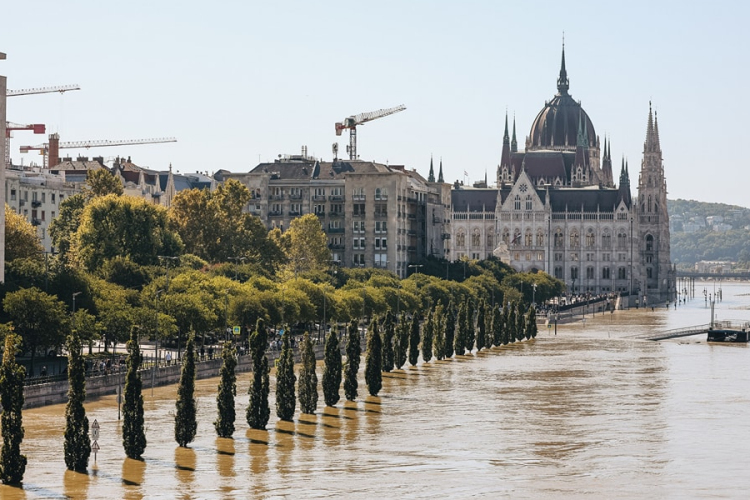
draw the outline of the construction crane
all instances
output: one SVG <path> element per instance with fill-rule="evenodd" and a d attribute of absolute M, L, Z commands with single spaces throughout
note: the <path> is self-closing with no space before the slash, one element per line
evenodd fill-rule
<path fill-rule="evenodd" d="M 358 157 L 357 152 L 356 127 L 373 120 L 397 113 L 406 109 L 405 105 L 401 105 L 396 107 L 358 114 L 344 119 L 343 122 L 337 122 L 335 125 L 336 136 L 340 136 L 345 129 L 349 129 L 350 133 L 350 137 L 349 146 L 347 146 L 347 150 L 350 160 L 356 160 Z"/>
<path fill-rule="evenodd" d="M 177 142 L 177 138 L 171 137 L 130 140 L 105 140 L 87 141 L 59 142 L 59 134 L 50 134 L 48 143 L 35 146 L 20 146 L 20 153 L 26 153 L 33 150 L 38 150 L 43 157 L 43 165 L 46 169 L 49 156 L 50 167 L 56 166 L 59 159 L 59 149 L 73 149 L 99 147 L 121 146 L 126 145 L 136 145 Z"/>
<path fill-rule="evenodd" d="M 28 89 L 12 90 L 8 89 L 5 96 L 10 97 L 24 95 L 40 94 L 47 93 L 52 93 L 56 92 L 63 93 L 69 91 L 80 90 L 80 86 L 76 84 L 67 85 L 48 87 L 34 88 Z"/>
<path fill-rule="evenodd" d="M 12 136 L 12 132 L 18 130 L 31 130 L 35 134 L 43 134 L 46 132 L 46 128 L 44 124 L 35 124 L 23 125 L 10 122 L 6 122 L 5 146 L 5 157 L 6 165 L 10 166 L 10 140 Z"/>

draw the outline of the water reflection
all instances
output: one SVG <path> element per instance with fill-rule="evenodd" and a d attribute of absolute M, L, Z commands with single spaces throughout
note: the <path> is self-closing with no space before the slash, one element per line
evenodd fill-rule
<path fill-rule="evenodd" d="M 146 463 L 143 461 L 125 458 L 122 464 L 122 482 L 124 486 L 124 498 L 131 500 L 139 500 L 145 498 L 143 486 L 146 467 Z"/>
<path fill-rule="evenodd" d="M 66 470 L 63 477 L 63 483 L 65 496 L 72 500 L 86 499 L 88 496 L 88 490 L 90 481 L 87 473 L 82 473 Z"/>
<path fill-rule="evenodd" d="M 193 488 L 193 484 L 195 477 L 197 459 L 196 453 L 192 448 L 176 447 L 174 453 L 174 459 L 177 484 L 180 485 L 179 491 L 183 498 L 190 498 L 190 494 Z"/>

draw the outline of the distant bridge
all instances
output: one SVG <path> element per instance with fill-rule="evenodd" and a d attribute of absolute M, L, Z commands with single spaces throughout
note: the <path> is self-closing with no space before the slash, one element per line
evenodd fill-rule
<path fill-rule="evenodd" d="M 675 273 L 678 278 L 718 279 L 729 279 L 750 280 L 750 271 L 740 272 L 714 273 L 706 272 L 678 271 Z"/>

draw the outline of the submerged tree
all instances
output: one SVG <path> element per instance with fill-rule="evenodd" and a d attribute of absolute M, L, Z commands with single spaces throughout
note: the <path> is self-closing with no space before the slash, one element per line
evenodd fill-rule
<path fill-rule="evenodd" d="M 72 333 L 67 340 L 68 362 L 68 380 L 69 384 L 68 397 L 66 408 L 66 424 L 64 434 L 64 451 L 66 467 L 71 471 L 84 472 L 87 468 L 91 450 L 91 444 L 89 434 L 89 424 L 83 404 L 85 400 L 85 367 L 83 358 L 81 354 L 81 343 L 77 333 Z"/>
<path fill-rule="evenodd" d="M 394 363 L 396 369 L 401 369 L 407 361 L 407 354 L 409 342 L 409 322 L 407 319 L 406 314 L 402 312 L 398 321 L 396 328 L 396 337 L 394 341 Z"/>
<path fill-rule="evenodd" d="M 483 299 L 479 305 L 477 317 L 477 324 L 476 347 L 478 352 L 485 348 L 486 344 L 486 303 Z"/>
<path fill-rule="evenodd" d="M 317 407 L 318 397 L 318 382 L 316 372 L 316 360 L 312 342 L 309 332 L 305 332 L 301 348 L 301 364 L 298 382 L 298 394 L 301 413 L 314 414 Z"/>
<path fill-rule="evenodd" d="M 132 328 L 130 338 L 127 344 L 128 355 L 127 362 L 127 372 L 124 393 L 123 420 L 122 434 L 123 438 L 123 446 L 127 457 L 137 460 L 141 460 L 147 444 L 144 426 L 144 414 L 141 377 L 138 371 L 141 360 L 141 355 L 136 330 Z"/>
<path fill-rule="evenodd" d="M 360 362 L 361 351 L 358 327 L 356 319 L 352 319 L 348 329 L 348 340 L 346 349 L 347 361 L 345 366 L 344 385 L 345 396 L 347 400 L 352 401 L 356 399 L 358 386 L 357 375 Z"/>
<path fill-rule="evenodd" d="M 291 344 L 291 335 L 287 330 L 282 337 L 282 348 L 278 362 L 276 374 L 276 411 L 277 415 L 281 420 L 292 421 L 296 407 L 296 400 L 295 389 L 296 377 L 294 373 L 294 356 Z"/>
<path fill-rule="evenodd" d="M 492 328 L 493 344 L 496 346 L 501 346 L 503 343 L 503 323 L 504 313 L 502 309 L 496 307 L 492 309 L 494 312 L 492 318 Z"/>
<path fill-rule="evenodd" d="M 470 354 L 474 348 L 476 335 L 475 320 L 475 313 L 476 313 L 473 300 L 469 297 L 466 302 L 467 306 L 467 324 L 464 338 L 466 351 Z"/>
<path fill-rule="evenodd" d="M 450 358 L 454 355 L 454 347 L 456 324 L 456 313 L 454 304 L 451 298 L 445 312 L 445 320 L 444 325 L 445 335 L 445 357 Z"/>
<path fill-rule="evenodd" d="M 515 314 L 516 330 L 516 340 L 520 341 L 524 340 L 525 336 L 525 320 L 524 315 L 522 311 L 522 304 L 518 303 L 516 306 L 514 314 Z"/>
<path fill-rule="evenodd" d="M 382 370 L 385 372 L 390 372 L 394 367 L 394 347 L 395 327 L 394 316 L 390 309 L 385 316 L 382 353 Z"/>
<path fill-rule="evenodd" d="M 424 361 L 429 362 L 432 358 L 433 353 L 434 323 L 434 309 L 430 309 L 425 320 L 422 330 L 421 352 Z"/>
<path fill-rule="evenodd" d="M 526 327 L 525 334 L 527 339 L 534 338 L 536 337 L 538 330 L 536 320 L 536 311 L 534 306 L 530 304 L 526 317 Z"/>
<path fill-rule="evenodd" d="M 228 438 L 232 437 L 235 429 L 235 421 L 236 417 L 235 408 L 236 384 L 236 368 L 237 362 L 236 355 L 236 351 L 230 343 L 225 343 L 222 352 L 222 358 L 223 362 L 220 372 L 221 381 L 218 387 L 217 400 L 218 414 L 214 426 L 219 437 Z"/>
<path fill-rule="evenodd" d="M 461 302 L 458 309 L 457 324 L 457 329 L 454 341 L 454 349 L 456 355 L 464 355 L 465 351 L 466 340 L 468 324 L 467 313 L 467 306 L 466 302 Z"/>
<path fill-rule="evenodd" d="M 335 406 L 340 399 L 340 393 L 339 393 L 342 377 L 342 356 L 340 350 L 338 336 L 336 332 L 332 329 L 329 334 L 325 344 L 325 350 L 324 367 L 322 381 L 324 400 L 326 406 Z"/>
<path fill-rule="evenodd" d="M 434 342 L 433 347 L 435 356 L 437 360 L 442 360 L 445 356 L 445 316 L 443 304 L 439 304 L 435 309 L 433 317 L 433 324 Z"/>
<path fill-rule="evenodd" d="M 410 326 L 409 335 L 408 358 L 410 365 L 415 366 L 418 364 L 419 351 L 420 333 L 419 316 L 418 312 L 414 312 L 412 318 Z"/>
<path fill-rule="evenodd" d="M 368 388 L 368 392 L 373 396 L 377 396 L 382 387 L 382 342 L 379 330 L 377 317 L 370 324 L 368 333 L 365 372 L 365 378 Z"/>
<path fill-rule="evenodd" d="M 3 442 L 0 452 L 0 481 L 9 485 L 18 485 L 22 482 L 27 462 L 26 456 L 21 454 L 20 446 L 24 436 L 24 429 L 22 423 L 22 409 L 24 402 L 24 388 L 25 368 L 16 364 L 16 356 L 21 340 L 19 336 L 11 333 L 6 335 L 2 364 L 0 368 L 0 402 L 2 409 L 0 416 L 0 430 Z"/>
<path fill-rule="evenodd" d="M 270 409 L 268 400 L 270 389 L 268 360 L 266 356 L 266 349 L 268 344 L 266 328 L 262 319 L 259 319 L 256 324 L 256 329 L 250 337 L 250 345 L 253 362 L 253 380 L 249 390 L 250 400 L 246 414 L 246 418 L 249 426 L 254 429 L 265 429 L 270 416 Z"/>
<path fill-rule="evenodd" d="M 181 370 L 181 375 L 178 390 L 178 397 L 176 402 L 175 425 L 175 439 L 180 447 L 185 447 L 194 440 L 197 430 L 197 406 L 195 398 L 195 381 L 196 377 L 194 332 L 191 332 L 187 341 L 185 356 Z"/>

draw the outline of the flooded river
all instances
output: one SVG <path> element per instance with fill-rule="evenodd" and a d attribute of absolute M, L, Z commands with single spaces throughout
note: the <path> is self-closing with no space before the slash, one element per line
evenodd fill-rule
<path fill-rule="evenodd" d="M 173 438 L 175 386 L 144 390 L 148 445 L 143 463 L 124 459 L 115 396 L 87 403 L 89 420 L 97 419 L 101 427 L 97 460 L 88 475 L 66 472 L 62 455 L 63 405 L 24 411 L 26 436 L 21 449 L 29 457 L 23 490 L 0 486 L 2 499 L 29 498 L 435 498 L 746 498 L 750 483 L 748 470 L 750 394 L 750 350 L 747 346 L 706 344 L 702 336 L 653 343 L 634 336 L 710 321 L 700 283 L 694 299 L 678 307 L 622 311 L 586 317 L 585 321 L 541 329 L 537 340 L 385 374 L 381 397 L 359 397 L 357 402 L 322 409 L 314 416 L 305 415 L 293 423 L 276 422 L 272 393 L 272 418 L 267 431 L 250 431 L 244 419 L 250 374 L 240 374 L 237 401 L 237 429 L 233 440 L 217 439 L 212 423 L 216 415 L 215 393 L 218 379 L 198 381 L 199 426 L 197 439 L 189 449 L 178 449 Z M 716 315 L 721 319 L 750 319 L 750 285 L 724 284 Z M 367 392 L 361 379 L 360 394 Z"/>

